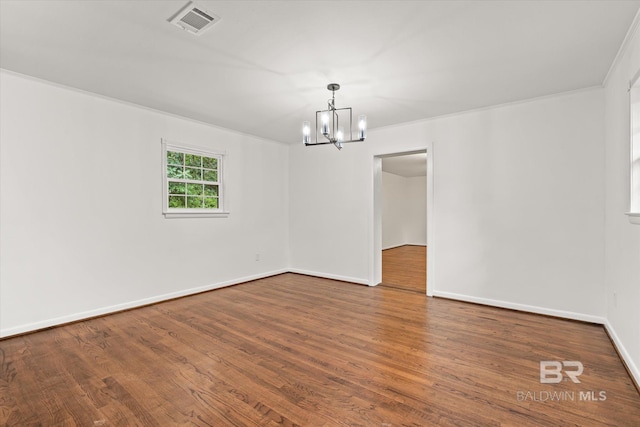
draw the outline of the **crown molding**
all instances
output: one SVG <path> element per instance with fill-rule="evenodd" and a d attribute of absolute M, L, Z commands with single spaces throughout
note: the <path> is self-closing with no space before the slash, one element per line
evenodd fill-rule
<path fill-rule="evenodd" d="M 602 86 L 605 87 L 607 86 L 611 75 L 625 53 L 631 40 L 634 36 L 637 30 L 640 25 L 640 8 L 636 14 L 633 21 L 626 34 L 624 39 L 603 81 Z"/>

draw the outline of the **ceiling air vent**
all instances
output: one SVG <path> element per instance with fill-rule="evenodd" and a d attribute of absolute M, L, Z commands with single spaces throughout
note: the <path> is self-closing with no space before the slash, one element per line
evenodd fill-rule
<path fill-rule="evenodd" d="M 194 34 L 199 35 L 219 21 L 220 17 L 201 7 L 199 7 L 190 2 L 173 17 L 170 22 L 179 27 Z"/>

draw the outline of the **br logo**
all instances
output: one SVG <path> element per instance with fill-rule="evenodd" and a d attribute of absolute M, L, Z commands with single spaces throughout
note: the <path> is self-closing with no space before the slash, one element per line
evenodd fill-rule
<path fill-rule="evenodd" d="M 540 383 L 546 384 L 553 383 L 561 383 L 564 377 L 562 372 L 575 383 L 580 383 L 579 377 L 583 372 L 583 364 L 578 361 L 540 361 Z"/>

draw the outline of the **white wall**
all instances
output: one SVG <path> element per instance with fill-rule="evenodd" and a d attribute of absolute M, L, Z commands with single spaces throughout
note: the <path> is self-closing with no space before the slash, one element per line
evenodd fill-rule
<path fill-rule="evenodd" d="M 405 245 L 426 245 L 426 177 L 406 177 L 386 172 L 382 172 L 382 248 L 385 249 Z"/>
<path fill-rule="evenodd" d="M 2 71 L 0 78 L 0 333 L 4 336 L 106 312 L 286 270 L 288 245 L 288 146 L 274 143 L 40 82 Z M 228 218 L 166 219 L 162 216 L 161 138 L 227 152 L 228 201 L 231 214 Z"/>
<path fill-rule="evenodd" d="M 636 15 L 636 30 L 610 74 L 606 86 L 606 119 L 605 170 L 606 193 L 605 214 L 606 259 L 605 268 L 606 300 L 608 327 L 636 379 L 640 384 L 640 225 L 631 224 L 624 213 L 629 211 L 630 122 L 628 86 L 630 80 L 640 68 L 640 32 L 637 28 L 639 17 Z"/>
<path fill-rule="evenodd" d="M 407 190 L 409 195 L 407 199 L 406 222 L 406 229 L 405 240 L 406 244 L 415 245 L 427 245 L 427 239 L 426 219 L 427 215 L 426 195 L 427 187 L 426 176 L 419 176 L 417 177 L 410 177 L 406 178 L 406 182 Z"/>
<path fill-rule="evenodd" d="M 373 246 L 373 157 L 379 154 L 426 149 L 427 142 L 433 142 L 434 187 L 433 226 L 428 235 L 435 246 L 436 271 L 430 282 L 435 294 L 602 322 L 604 314 L 604 183 L 604 89 L 595 89 L 371 131 L 366 143 L 348 144 L 340 153 L 332 147 L 292 147 L 290 155 L 291 266 L 297 270 L 374 284 L 371 250 Z"/>
<path fill-rule="evenodd" d="M 408 197 L 405 184 L 405 178 L 401 176 L 389 173 L 383 171 L 381 187 L 382 193 L 382 248 L 385 249 L 403 245 L 405 244 L 405 231 L 404 227 L 405 223 L 406 201 Z"/>

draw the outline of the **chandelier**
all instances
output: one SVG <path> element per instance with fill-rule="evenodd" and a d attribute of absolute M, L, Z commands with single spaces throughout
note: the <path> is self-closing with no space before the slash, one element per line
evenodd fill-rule
<path fill-rule="evenodd" d="M 340 85 L 336 83 L 332 83 L 327 86 L 328 90 L 332 91 L 332 98 L 328 100 L 328 106 L 326 110 L 316 111 L 315 126 L 315 140 L 311 143 L 311 129 L 309 121 L 303 121 L 303 143 L 307 146 L 333 144 L 340 150 L 345 143 L 364 141 L 366 137 L 366 116 L 361 114 L 358 118 L 358 123 L 357 138 L 353 139 L 353 123 L 352 110 L 350 107 L 344 108 L 335 108 L 335 91 L 340 90 Z M 348 120 L 348 141 L 345 137 L 345 131 L 341 123 L 345 124 Z"/>

